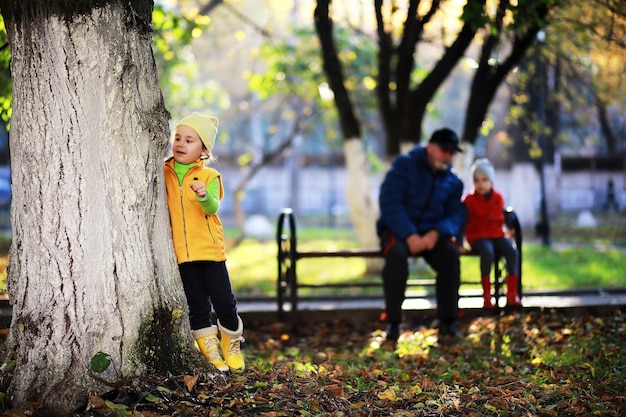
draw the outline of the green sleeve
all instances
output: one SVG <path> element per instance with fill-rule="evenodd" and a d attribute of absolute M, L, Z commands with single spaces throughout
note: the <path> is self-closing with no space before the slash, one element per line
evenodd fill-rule
<path fill-rule="evenodd" d="M 198 200 L 203 210 L 207 214 L 214 214 L 218 211 L 220 204 L 219 198 L 220 192 L 220 188 L 219 179 L 215 177 L 207 186 L 207 193 L 206 197 L 202 200 L 196 197 Z"/>

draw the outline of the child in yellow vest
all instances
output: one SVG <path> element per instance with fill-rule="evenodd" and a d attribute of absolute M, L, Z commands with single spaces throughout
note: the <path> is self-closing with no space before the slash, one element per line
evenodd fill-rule
<path fill-rule="evenodd" d="M 231 285 L 226 263 L 222 222 L 217 213 L 224 192 L 221 175 L 218 171 L 204 164 L 214 160 L 211 151 L 217 133 L 218 119 L 195 112 L 177 123 L 173 137 L 172 150 L 173 155 L 164 162 L 164 174 L 174 247 L 189 308 L 189 317 L 193 335 L 203 356 L 221 371 L 245 369 L 244 359 L 240 351 L 240 344 L 243 340 L 243 323 L 237 312 L 237 304 Z M 217 315 L 217 327 L 211 320 L 212 309 Z M 218 346 L 222 348 L 223 360 L 220 354 Z"/>

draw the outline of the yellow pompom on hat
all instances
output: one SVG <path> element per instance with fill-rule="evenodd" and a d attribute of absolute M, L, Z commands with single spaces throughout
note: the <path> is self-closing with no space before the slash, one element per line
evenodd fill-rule
<path fill-rule="evenodd" d="M 183 125 L 190 127 L 196 131 L 208 151 L 211 151 L 217 134 L 219 121 L 217 117 L 203 115 L 197 112 L 193 112 L 191 116 L 186 117 L 180 120 L 176 125 L 176 127 Z"/>

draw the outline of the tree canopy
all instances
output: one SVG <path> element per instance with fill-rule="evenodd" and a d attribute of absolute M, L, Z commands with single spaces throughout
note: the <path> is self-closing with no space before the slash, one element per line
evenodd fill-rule
<path fill-rule="evenodd" d="M 548 12 L 558 6 L 559 2 L 538 0 L 517 5 L 505 0 L 496 3 L 482 0 L 468 0 L 457 18 L 460 24 L 447 31 L 446 16 L 453 11 L 447 2 L 432 2 L 428 7 L 415 0 L 404 7 L 379 1 L 375 2 L 378 42 L 378 66 L 370 70 L 376 82 L 378 104 L 386 135 L 386 156 L 391 157 L 398 153 L 403 142 L 419 143 L 422 139 L 422 125 L 427 107 L 474 41 L 482 44 L 466 108 L 465 124 L 461 134 L 462 139 L 470 143 L 474 142 L 497 89 L 534 41 L 536 34 L 547 22 Z M 318 0 L 315 14 L 316 28 L 321 42 L 325 71 L 334 92 L 344 137 L 360 136 L 360 129 L 343 76 L 345 72 L 338 57 L 340 51 L 334 44 L 330 0 Z M 421 48 L 427 48 L 433 38 L 433 27 L 441 29 L 441 35 L 435 42 L 441 53 L 428 70 L 416 70 Z"/>

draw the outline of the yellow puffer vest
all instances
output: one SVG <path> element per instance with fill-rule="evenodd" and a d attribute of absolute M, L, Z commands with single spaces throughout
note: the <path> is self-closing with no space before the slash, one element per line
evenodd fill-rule
<path fill-rule="evenodd" d="M 223 198 L 224 193 L 221 175 L 215 169 L 204 166 L 204 162 L 200 161 L 188 171 L 183 180 L 182 188 L 174 169 L 174 158 L 169 158 L 164 165 L 164 174 L 174 247 L 177 258 L 179 264 L 194 261 L 226 261 L 224 243 L 223 226 L 217 213 L 209 215 L 204 212 L 196 198 L 196 194 L 190 187 L 191 183 L 199 181 L 208 184 L 218 177 L 220 188 L 219 200 Z"/>

